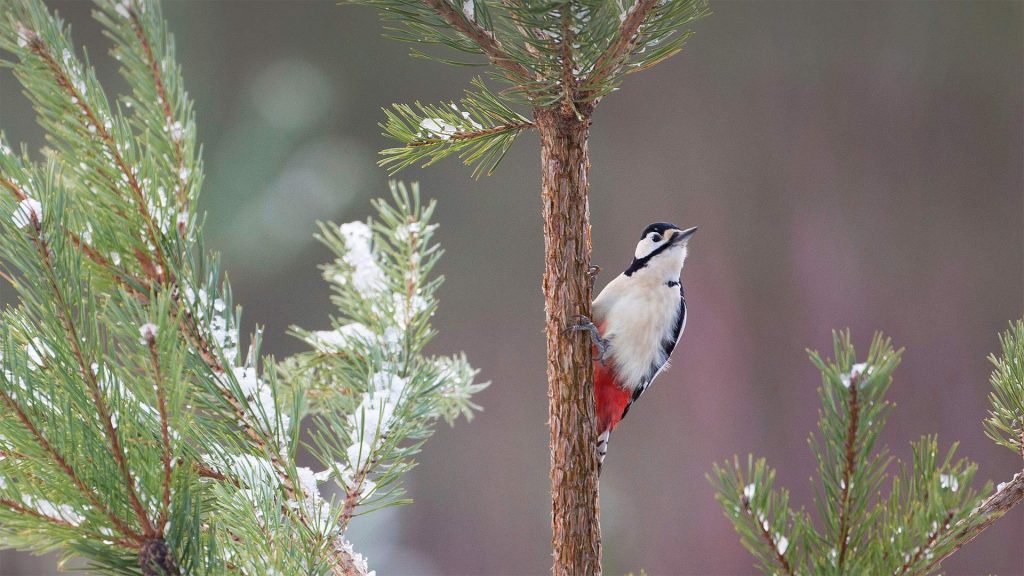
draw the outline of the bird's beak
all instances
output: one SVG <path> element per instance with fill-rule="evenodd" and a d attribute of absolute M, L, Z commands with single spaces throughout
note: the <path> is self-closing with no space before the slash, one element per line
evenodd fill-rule
<path fill-rule="evenodd" d="M 679 231 L 674 235 L 672 239 L 673 243 L 683 243 L 687 241 L 699 228 L 695 226 L 688 229 Z"/>

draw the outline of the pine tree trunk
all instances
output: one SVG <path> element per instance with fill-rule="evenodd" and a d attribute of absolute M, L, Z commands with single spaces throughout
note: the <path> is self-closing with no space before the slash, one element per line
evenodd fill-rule
<path fill-rule="evenodd" d="M 542 186 L 545 250 L 543 289 L 545 297 L 551 467 L 553 576 L 589 576 L 601 574 L 601 552 L 592 361 L 590 339 L 584 332 L 565 333 L 575 314 L 590 315 L 591 281 L 589 273 L 591 248 L 588 195 L 588 152 L 589 116 L 581 119 L 556 109 L 539 109 L 534 114 L 541 138 Z"/>

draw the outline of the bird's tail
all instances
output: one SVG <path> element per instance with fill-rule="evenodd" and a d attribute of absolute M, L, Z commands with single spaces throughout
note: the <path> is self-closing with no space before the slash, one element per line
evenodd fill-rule
<path fill-rule="evenodd" d="M 609 429 L 599 435 L 596 447 L 598 459 L 598 474 L 600 475 L 605 457 L 607 453 L 608 446 L 611 430 Z"/>

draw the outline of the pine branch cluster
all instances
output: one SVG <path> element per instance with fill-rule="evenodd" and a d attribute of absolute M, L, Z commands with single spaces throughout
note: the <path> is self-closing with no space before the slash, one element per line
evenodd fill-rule
<path fill-rule="evenodd" d="M 174 45 L 156 0 L 96 0 L 94 15 L 113 45 L 111 52 L 132 92 L 109 101 L 89 62 L 72 44 L 69 27 L 38 0 L 4 0 L 0 24 L 0 48 L 34 106 L 49 143 L 38 159 L 0 138 L 0 282 L 10 284 L 19 301 L 0 313 L 0 545 L 39 552 L 55 550 L 108 574 L 368 574 L 366 562 L 343 536 L 353 516 L 404 502 L 401 481 L 438 421 L 473 415 L 476 373 L 463 356 L 433 357 L 422 352 L 434 334 L 430 324 L 441 279 L 431 274 L 441 252 L 433 241 L 432 204 L 422 205 L 418 191 L 394 183 L 390 200 L 376 203 L 377 219 L 322 227 L 320 237 L 336 258 L 323 268 L 339 311 L 331 331 L 293 331 L 310 344 L 310 351 L 279 361 L 260 353 L 260 329 L 243 346 L 239 313 L 215 255 L 204 248 L 202 219 L 195 209 L 202 178 L 194 115 L 174 59 Z M 317 459 L 319 471 L 296 465 L 296 454 L 304 448 Z M 326 481 L 338 487 L 336 497 L 320 493 Z"/>
<path fill-rule="evenodd" d="M 424 106 L 395 105 L 381 125 L 385 134 L 401 146 L 383 150 L 381 164 L 395 171 L 419 163 L 428 165 L 454 154 L 473 167 L 473 176 L 492 172 L 517 136 L 535 125 L 513 107 L 526 106 L 536 110 L 557 108 L 570 115 L 586 118 L 599 100 L 617 88 L 627 74 L 648 68 L 679 52 L 691 32 L 688 25 L 709 13 L 706 0 L 624 0 L 617 2 L 578 0 L 351 0 L 378 8 L 390 37 L 414 44 L 412 56 L 457 65 L 492 64 L 488 76 L 503 89 L 494 93 L 481 78 L 475 79 L 460 108 L 453 103 Z M 423 50 L 419 46 L 442 46 L 461 55 L 463 61 Z"/>
<path fill-rule="evenodd" d="M 896 461 L 877 441 L 892 407 L 884 398 L 901 355 L 888 340 L 876 335 L 866 359 L 859 364 L 848 332 L 834 334 L 834 359 L 827 361 L 814 352 L 810 358 L 821 373 L 819 432 L 808 440 L 817 461 L 816 507 L 818 526 L 806 510 L 791 508 L 788 490 L 775 487 L 775 471 L 762 459 L 747 458 L 715 466 L 709 478 L 716 489 L 716 496 L 740 537 L 741 542 L 756 558 L 760 572 L 767 574 L 931 574 L 940 568 L 940 563 L 1024 498 L 1024 472 L 993 490 L 990 482 L 978 490 L 972 488 L 977 465 L 956 456 L 957 444 L 941 451 L 936 436 L 927 436 L 912 444 L 913 459 L 909 464 Z M 993 359 L 993 412 L 986 425 L 994 439 L 1019 453 L 1020 418 L 1024 413 L 1024 381 L 1018 368 L 1024 359 L 1024 323 L 1018 322 L 1002 337 L 1004 356 Z"/>

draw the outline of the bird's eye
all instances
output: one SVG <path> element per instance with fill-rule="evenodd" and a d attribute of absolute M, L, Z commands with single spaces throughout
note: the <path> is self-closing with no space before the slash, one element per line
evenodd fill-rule
<path fill-rule="evenodd" d="M 663 237 L 659 234 L 656 233 L 651 236 L 652 241 L 656 243 L 661 241 Z"/>

